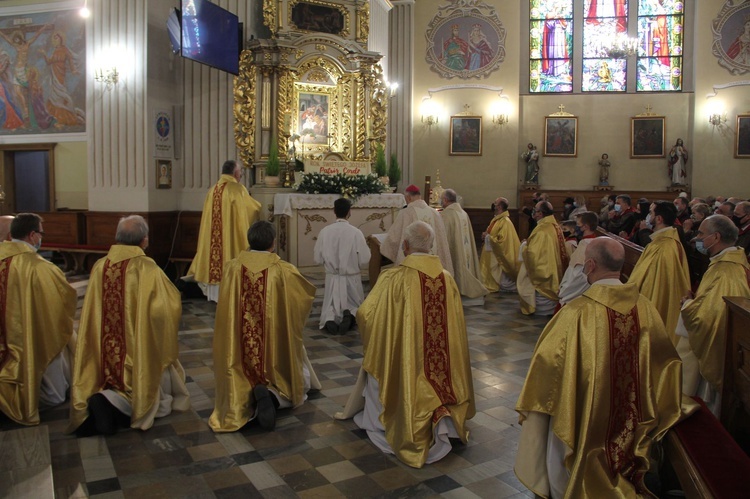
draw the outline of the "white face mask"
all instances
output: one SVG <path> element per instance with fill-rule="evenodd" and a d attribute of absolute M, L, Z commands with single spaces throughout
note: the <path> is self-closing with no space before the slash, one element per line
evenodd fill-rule
<path fill-rule="evenodd" d="M 649 229 L 653 228 L 653 225 L 651 221 L 651 213 L 650 213 L 646 215 L 645 221 L 646 225 Z"/>

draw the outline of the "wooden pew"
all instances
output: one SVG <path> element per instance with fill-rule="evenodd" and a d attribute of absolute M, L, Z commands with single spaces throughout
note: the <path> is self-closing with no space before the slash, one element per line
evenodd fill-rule
<path fill-rule="evenodd" d="M 109 246 L 97 246 L 81 244 L 63 244 L 43 243 L 39 251 L 51 251 L 60 253 L 64 261 L 64 272 L 69 272 L 75 275 L 88 273 L 93 263 L 88 261 L 90 256 L 98 255 L 97 259 L 102 257 L 107 254 L 109 250 Z"/>

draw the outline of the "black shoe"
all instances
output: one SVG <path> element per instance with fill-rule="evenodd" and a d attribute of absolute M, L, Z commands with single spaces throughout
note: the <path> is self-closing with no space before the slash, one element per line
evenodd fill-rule
<path fill-rule="evenodd" d="M 111 435 L 115 433 L 117 429 L 115 422 L 115 412 L 116 410 L 102 393 L 97 393 L 88 398 L 88 407 L 90 415 L 94 422 L 95 428 L 97 433 L 105 435 Z"/>
<path fill-rule="evenodd" d="M 355 322 L 354 317 L 349 310 L 344 310 L 342 320 L 339 329 L 340 333 L 343 334 L 349 331 L 353 326 Z"/>
<path fill-rule="evenodd" d="M 276 418 L 276 409 L 271 394 L 265 385 L 259 384 L 254 387 L 252 392 L 256 402 L 257 418 L 259 425 L 263 430 L 270 431 L 274 430 Z"/>
<path fill-rule="evenodd" d="M 340 331 L 339 326 L 336 322 L 332 321 L 327 321 L 325 324 L 325 328 L 328 333 L 332 335 L 337 335 L 341 334 Z"/>

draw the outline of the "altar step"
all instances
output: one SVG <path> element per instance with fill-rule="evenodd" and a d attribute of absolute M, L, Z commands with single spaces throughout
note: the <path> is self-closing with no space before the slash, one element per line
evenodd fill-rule
<path fill-rule="evenodd" d="M 54 498 L 54 491 L 48 428 L 45 424 L 37 426 L 0 432 L 0 497 L 25 498 Z"/>

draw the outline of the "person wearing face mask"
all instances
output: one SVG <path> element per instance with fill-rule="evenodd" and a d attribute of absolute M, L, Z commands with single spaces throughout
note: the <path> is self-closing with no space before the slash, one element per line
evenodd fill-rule
<path fill-rule="evenodd" d="M 525 382 L 516 406 L 522 426 L 514 469 L 519 480 L 539 497 L 623 497 L 650 496 L 643 477 L 649 470 L 651 448 L 679 420 L 681 412 L 680 360 L 665 332 L 663 323 L 652 303 L 638 292 L 637 286 L 619 282 L 625 254 L 622 245 L 609 237 L 597 237 L 585 249 L 584 271 L 591 287 L 560 310 L 544 329 L 536 345 Z M 610 459 L 614 452 L 618 459 Z"/>
<path fill-rule="evenodd" d="M 564 201 L 562 220 L 571 220 L 570 215 L 575 208 L 575 200 L 571 197 L 567 197 Z"/>
<path fill-rule="evenodd" d="M 676 213 L 674 205 L 666 201 L 657 201 L 652 204 L 650 214 L 654 229 L 649 245 L 645 247 L 627 282 L 637 285 L 640 293 L 650 299 L 663 319 L 667 331 L 674 344 L 678 343 L 674 333 L 678 321 L 680 301 L 685 289 L 690 289 L 690 276 L 687 257 L 678 232 L 674 225 Z"/>
<path fill-rule="evenodd" d="M 70 286 L 59 268 L 37 254 L 44 233 L 41 216 L 30 213 L 20 213 L 12 221 L 10 227 L 11 240 L 0 243 L 0 344 L 0 412 L 19 424 L 28 425 L 40 424 L 39 408 L 63 403 L 70 383 L 70 353 L 67 347 L 73 334 L 73 321 L 77 300 L 75 290 Z"/>
<path fill-rule="evenodd" d="M 541 201 L 535 206 L 534 215 L 537 222 L 537 226 L 528 239 L 522 243 L 520 250 L 521 256 L 521 263 L 517 283 L 521 312 L 525 315 L 552 315 L 558 303 L 559 284 L 568 265 L 569 259 L 562 231 L 554 216 L 553 208 L 550 202 Z"/>
<path fill-rule="evenodd" d="M 520 243 L 516 230 L 509 216 L 507 199 L 500 197 L 493 203 L 495 215 L 491 221 L 486 231 L 481 235 L 484 242 L 480 259 L 480 266 L 483 284 L 491 292 L 516 292 L 516 281 L 520 264 L 518 258 Z"/>
<path fill-rule="evenodd" d="M 746 201 L 742 201 L 735 207 L 734 214 L 735 222 L 739 230 L 737 245 L 743 248 L 746 253 L 750 252 L 750 202 Z"/>
<path fill-rule="evenodd" d="M 726 349 L 726 306 L 723 301 L 724 296 L 750 298 L 750 267 L 743 249 L 735 245 L 739 231 L 729 218 L 719 215 L 714 215 L 705 219 L 698 229 L 695 244 L 698 251 L 710 256 L 710 263 L 695 294 L 686 289 L 677 332 L 679 340 L 677 350 L 683 361 L 683 392 L 688 395 L 696 395 L 702 398 L 714 414 L 719 417 L 725 353 Z"/>
<path fill-rule="evenodd" d="M 574 208 L 568 216 L 568 220 L 575 221 L 578 214 L 588 211 L 586 204 L 586 200 L 584 196 L 580 195 L 575 195 L 573 205 Z"/>
<path fill-rule="evenodd" d="M 683 227 L 685 235 L 685 239 L 690 243 L 696 237 L 698 228 L 703 220 L 712 214 L 711 208 L 707 204 L 699 203 L 693 206 L 690 218 L 683 223 Z"/>
<path fill-rule="evenodd" d="M 601 206 L 599 213 L 599 225 L 606 228 L 609 218 L 609 214 L 614 208 L 615 203 L 617 195 L 611 194 L 613 195 L 602 197 L 600 204 Z"/>
<path fill-rule="evenodd" d="M 622 231 L 629 235 L 636 223 L 635 212 L 631 205 L 631 199 L 629 195 L 623 194 L 617 196 L 612 211 L 609 212 L 606 228 L 609 232 L 619 235 Z"/>
<path fill-rule="evenodd" d="M 589 288 L 586 276 L 583 272 L 586 248 L 597 236 L 595 231 L 597 226 L 598 218 L 596 214 L 592 212 L 585 212 L 578 215 L 576 221 L 576 234 L 580 239 L 577 247 L 571 256 L 570 262 L 560 284 L 560 289 L 558 294 L 560 302 L 563 306 L 582 294 Z"/>

